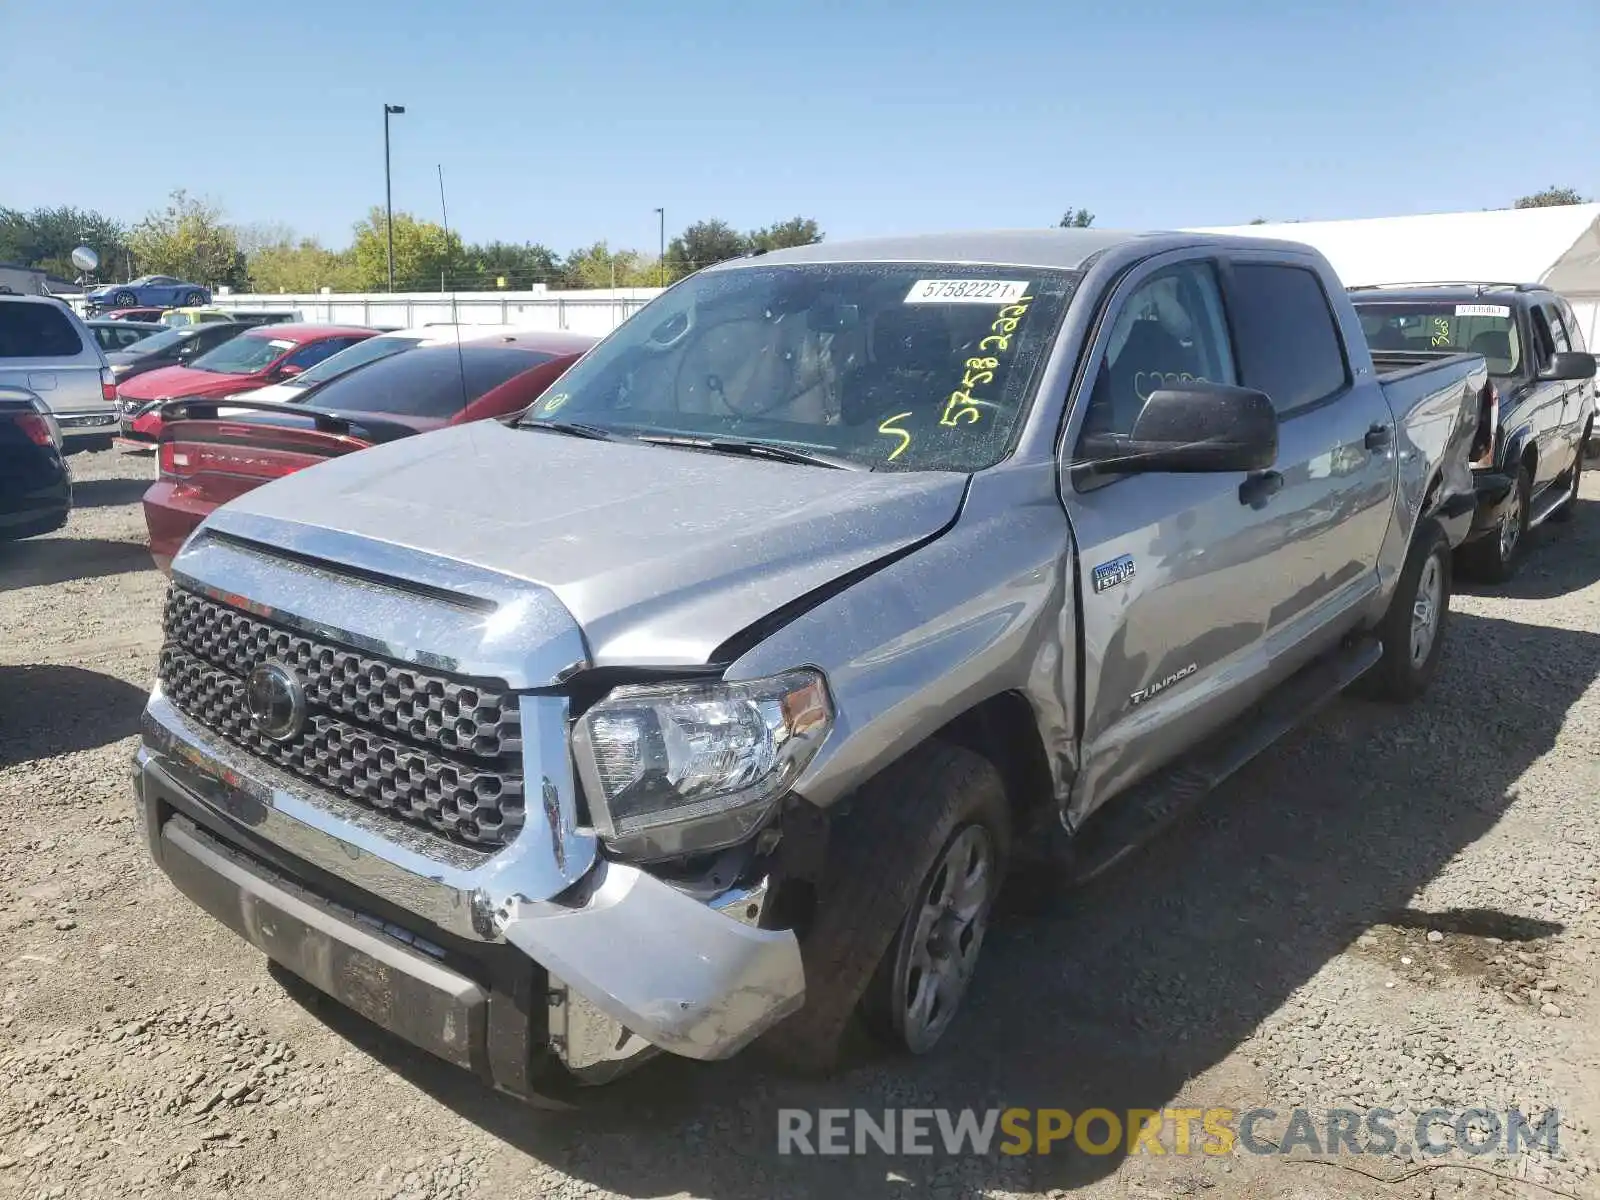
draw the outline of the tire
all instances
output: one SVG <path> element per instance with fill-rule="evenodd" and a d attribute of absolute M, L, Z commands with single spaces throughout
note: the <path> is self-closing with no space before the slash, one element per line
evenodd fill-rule
<path fill-rule="evenodd" d="M 1548 520 L 1553 523 L 1565 524 L 1572 521 L 1578 508 L 1586 449 L 1592 431 L 1592 427 L 1586 427 L 1578 444 L 1578 450 L 1569 473 L 1570 477 L 1567 486 L 1569 497 L 1560 507 L 1550 514 Z"/>
<path fill-rule="evenodd" d="M 1452 579 L 1452 557 L 1448 539 L 1438 524 L 1428 518 L 1417 530 L 1388 610 L 1377 630 L 1384 651 L 1381 660 L 1361 679 L 1361 692 L 1369 698 L 1398 703 L 1411 703 L 1426 691 L 1438 667 L 1448 624 Z M 1427 602 L 1431 629 L 1424 645 L 1419 645 L 1419 623 L 1424 620 L 1421 604 Z"/>
<path fill-rule="evenodd" d="M 858 1010 L 868 1031 L 891 1046 L 918 1054 L 932 1049 L 947 1028 L 975 967 L 985 925 L 1004 876 L 1010 853 L 1009 807 L 1000 774 L 989 761 L 964 748 L 931 742 L 877 775 L 853 797 L 851 811 L 838 820 L 830 833 L 828 861 L 817 887 L 817 907 L 801 946 L 807 984 L 805 1007 L 762 1037 L 762 1052 L 794 1071 L 825 1072 L 836 1066 L 842 1042 Z M 963 979 L 938 1027 L 908 1038 L 895 1013 L 890 987 L 917 934 L 912 904 L 926 894 L 950 851 L 975 839 L 987 843 L 990 872 L 986 900 L 974 915 L 974 943 L 962 966 Z"/>
<path fill-rule="evenodd" d="M 203 293 L 196 291 L 189 292 L 184 301 L 184 307 L 203 307 L 207 303 Z"/>
<path fill-rule="evenodd" d="M 121 291 L 116 293 L 113 299 L 113 307 L 122 308 L 127 308 L 136 307 L 138 303 L 137 298 L 133 293 L 126 291 Z"/>
<path fill-rule="evenodd" d="M 1526 546 L 1531 495 L 1531 478 L 1525 464 L 1519 464 L 1513 490 L 1513 507 L 1504 514 L 1497 532 L 1471 543 L 1462 550 L 1462 564 L 1473 577 L 1491 583 L 1504 583 L 1513 578 L 1520 564 Z"/>

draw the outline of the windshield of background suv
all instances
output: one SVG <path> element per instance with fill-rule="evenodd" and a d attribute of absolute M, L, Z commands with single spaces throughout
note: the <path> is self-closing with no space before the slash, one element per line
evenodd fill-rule
<path fill-rule="evenodd" d="M 299 375 L 284 382 L 293 387 L 309 387 L 328 381 L 357 367 L 416 347 L 421 339 L 380 336 L 366 339 L 317 363 Z"/>
<path fill-rule="evenodd" d="M 581 359 L 523 418 L 523 424 L 573 422 L 627 435 L 656 435 L 762 443 L 830 455 L 870 469 L 976 471 L 1007 455 L 1028 409 L 1038 368 L 1080 274 L 1018 266 L 845 263 L 738 267 L 692 275 L 647 305 Z"/>
<path fill-rule="evenodd" d="M 239 375 L 252 374 L 264 368 L 285 352 L 294 348 L 296 343 L 287 339 L 259 337 L 243 334 L 233 338 L 212 350 L 196 358 L 189 365 L 195 369 L 218 373 Z"/>
<path fill-rule="evenodd" d="M 157 353 L 167 350 L 186 341 L 190 336 L 185 329 L 172 329 L 143 338 L 133 346 L 126 348 L 131 352 L 136 352 L 140 354 Z"/>
<path fill-rule="evenodd" d="M 1512 309 L 1508 305 L 1474 302 L 1376 302 L 1355 303 L 1361 324 L 1371 350 L 1452 351 L 1478 353 L 1485 357 L 1491 375 L 1509 376 L 1517 373 L 1521 362 L 1520 342 Z"/>

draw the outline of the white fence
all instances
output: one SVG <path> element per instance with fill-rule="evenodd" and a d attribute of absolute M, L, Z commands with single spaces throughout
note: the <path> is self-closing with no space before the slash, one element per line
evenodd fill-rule
<path fill-rule="evenodd" d="M 657 288 L 629 288 L 612 290 L 565 291 L 438 293 L 385 293 L 231 294 L 215 296 L 213 306 L 226 311 L 297 311 L 306 322 L 405 327 L 447 322 L 467 324 L 508 324 L 548 330 L 565 330 L 597 336 L 608 333 L 662 290 Z"/>

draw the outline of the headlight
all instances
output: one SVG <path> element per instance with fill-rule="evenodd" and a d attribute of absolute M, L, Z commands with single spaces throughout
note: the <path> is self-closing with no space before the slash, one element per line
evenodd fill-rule
<path fill-rule="evenodd" d="M 576 758 L 596 832 L 623 852 L 645 858 L 721 848 L 742 841 L 760 826 L 776 802 L 813 757 L 831 727 L 834 712 L 821 674 L 804 669 L 761 680 L 618 687 L 586 712 L 574 728 Z"/>

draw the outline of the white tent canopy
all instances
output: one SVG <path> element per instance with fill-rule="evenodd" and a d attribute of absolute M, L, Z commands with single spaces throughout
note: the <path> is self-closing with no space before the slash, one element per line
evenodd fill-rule
<path fill-rule="evenodd" d="M 1347 286 L 1430 281 L 1541 282 L 1563 294 L 1572 305 L 1590 350 L 1597 349 L 1597 318 L 1600 314 L 1600 203 L 1576 205 L 1335 221 L 1282 223 L 1212 228 L 1191 231 L 1258 236 L 1305 243 L 1324 253 Z"/>

